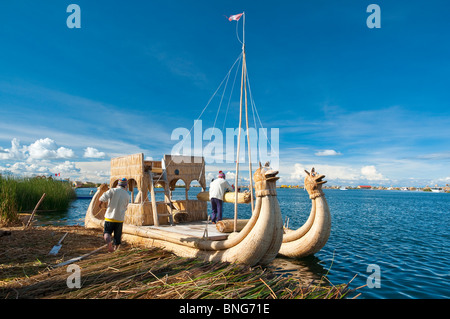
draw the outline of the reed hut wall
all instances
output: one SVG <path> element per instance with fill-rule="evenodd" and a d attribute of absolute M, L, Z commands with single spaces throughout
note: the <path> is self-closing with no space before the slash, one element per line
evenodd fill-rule
<path fill-rule="evenodd" d="M 111 159 L 111 166 L 110 187 L 114 187 L 117 181 L 123 178 L 132 179 L 136 181 L 136 185 L 140 190 L 143 189 L 144 175 L 144 157 L 143 153 L 140 153 Z"/>
<path fill-rule="evenodd" d="M 203 157 L 185 156 L 179 156 L 165 155 L 164 158 L 165 168 L 170 187 L 173 189 L 177 180 L 182 179 L 186 185 L 186 189 L 188 189 L 192 181 L 197 180 L 204 191 L 206 189 L 205 166 L 205 162 Z"/>

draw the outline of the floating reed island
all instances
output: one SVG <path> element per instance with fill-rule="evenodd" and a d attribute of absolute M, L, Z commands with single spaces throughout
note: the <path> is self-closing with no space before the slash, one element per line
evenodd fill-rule
<path fill-rule="evenodd" d="M 103 240 L 95 231 L 86 229 L 80 226 L 66 226 L 64 227 L 37 227 L 30 229 L 10 228 L 12 235 L 0 238 L 0 259 L 2 260 L 0 282 L 0 298 L 5 299 L 27 298 L 38 299 L 195 299 L 238 299 L 242 298 L 261 299 L 341 299 L 354 295 L 354 290 L 349 289 L 348 284 L 335 286 L 327 282 L 325 278 L 305 285 L 299 278 L 283 277 L 270 269 L 239 264 L 201 261 L 197 259 L 180 257 L 159 248 L 142 248 L 126 244 L 119 250 L 113 253 L 108 253 L 106 248 L 75 263 L 82 269 L 80 288 L 68 288 L 67 281 L 69 274 L 66 267 L 54 267 L 60 263 L 94 250 L 102 244 Z M 47 255 L 51 248 L 66 231 L 68 234 L 57 256 Z"/>

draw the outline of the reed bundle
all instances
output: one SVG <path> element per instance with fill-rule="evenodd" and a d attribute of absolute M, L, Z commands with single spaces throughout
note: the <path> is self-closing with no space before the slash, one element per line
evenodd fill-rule
<path fill-rule="evenodd" d="M 78 289 L 69 289 L 66 284 L 67 274 L 65 267 L 50 270 L 15 284 L 4 290 L 5 295 L 0 297 L 11 298 L 90 299 L 111 299 L 115 298 L 124 299 L 215 299 L 230 298 L 234 299 L 247 298 L 253 299 L 268 298 L 280 298 L 284 299 L 301 298 L 344 298 L 350 290 L 345 285 L 333 286 L 320 284 L 303 287 L 298 279 L 282 277 L 260 267 L 251 267 L 237 264 L 204 262 L 198 260 L 178 257 L 168 252 L 155 248 L 146 249 L 130 248 L 110 254 L 103 254 L 76 263 L 82 268 L 82 287 Z"/>
<path fill-rule="evenodd" d="M 50 226 L 29 228 L 25 230 L 22 226 L 8 228 L 12 235 L 0 238 L 1 242 L 0 249 L 0 288 L 7 286 L 11 283 L 17 282 L 27 278 L 31 278 L 36 275 L 46 270 L 49 266 L 57 264 L 61 262 L 84 254 L 104 244 L 104 240 L 98 231 L 86 229 L 81 226 Z M 68 232 L 61 249 L 56 257 L 48 254 L 52 248 L 66 232 Z"/>
<path fill-rule="evenodd" d="M 232 219 L 223 219 L 225 220 L 218 221 L 216 224 L 216 228 L 219 232 L 226 233 L 230 233 L 234 231 L 234 220 Z M 249 221 L 248 219 L 237 219 L 236 231 L 241 231 Z"/>
<path fill-rule="evenodd" d="M 251 202 L 251 193 L 249 192 L 241 192 L 239 193 L 238 194 L 238 204 L 247 204 Z M 223 201 L 226 202 L 231 203 L 235 203 L 235 192 L 226 192 L 224 195 Z M 203 201 L 209 201 L 209 191 L 205 191 L 203 192 L 199 192 L 197 195 L 197 199 Z"/>

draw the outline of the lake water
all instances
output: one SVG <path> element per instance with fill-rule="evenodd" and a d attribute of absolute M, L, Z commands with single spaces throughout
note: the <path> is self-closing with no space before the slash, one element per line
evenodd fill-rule
<path fill-rule="evenodd" d="M 365 287 L 358 290 L 359 297 L 368 299 L 377 298 L 450 298 L 450 231 L 450 194 L 422 192 L 365 190 L 324 190 L 330 208 L 332 219 L 331 235 L 325 247 L 314 256 L 302 259 L 277 258 L 271 266 L 281 274 L 319 280 L 324 274 L 330 282 L 336 285 L 349 282 L 356 275 L 349 287 L 354 288 L 368 284 L 373 288 Z M 310 212 L 311 204 L 307 192 L 300 189 L 278 189 L 278 198 L 284 219 L 289 216 L 289 226 L 294 229 L 301 226 L 306 220 Z M 81 199 L 72 202 L 68 212 L 41 214 L 36 217 L 39 224 L 68 225 L 84 224 L 84 216 L 90 201 Z M 239 218 L 249 218 L 250 213 L 249 205 L 239 205 Z M 224 203 L 224 218 L 233 218 L 234 209 L 232 204 Z M 185 189 L 176 189 L 173 195 L 175 199 L 184 199 Z M 87 196 L 91 189 L 77 189 L 78 196 Z M 194 199 L 200 188 L 191 188 L 188 197 Z M 378 274 L 379 282 L 373 279 Z"/>

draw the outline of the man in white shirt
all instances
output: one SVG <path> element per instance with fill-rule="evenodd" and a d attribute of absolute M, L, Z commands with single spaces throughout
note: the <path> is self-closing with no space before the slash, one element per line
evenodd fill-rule
<path fill-rule="evenodd" d="M 125 214 L 130 198 L 128 192 L 126 191 L 127 183 L 127 179 L 125 178 L 119 181 L 118 186 L 107 191 L 99 198 L 99 206 L 101 207 L 103 202 L 109 202 L 105 215 L 104 232 L 104 238 L 108 246 L 108 250 L 111 252 L 117 249 L 121 243 L 122 229 Z M 114 232 L 114 243 L 111 242 L 111 237 Z"/>
<path fill-rule="evenodd" d="M 229 183 L 225 179 L 225 174 L 221 171 L 219 171 L 218 179 L 211 182 L 209 191 L 209 195 L 211 203 L 212 209 L 211 219 L 213 223 L 222 220 L 223 197 L 226 191 L 233 191 L 233 190 Z"/>

